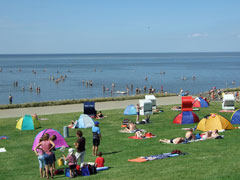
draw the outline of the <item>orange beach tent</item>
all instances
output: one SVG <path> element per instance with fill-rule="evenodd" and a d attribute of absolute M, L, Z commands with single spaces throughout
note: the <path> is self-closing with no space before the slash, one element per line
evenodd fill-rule
<path fill-rule="evenodd" d="M 214 130 L 219 129 L 217 130 L 228 129 L 235 129 L 231 123 L 225 118 L 217 114 L 215 114 L 211 113 L 211 114 L 207 116 L 200 121 L 197 126 L 197 130 L 205 131 Z"/>

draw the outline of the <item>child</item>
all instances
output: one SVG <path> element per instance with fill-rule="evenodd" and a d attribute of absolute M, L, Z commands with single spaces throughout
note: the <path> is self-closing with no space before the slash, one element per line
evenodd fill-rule
<path fill-rule="evenodd" d="M 73 178 L 74 176 L 74 171 L 76 167 L 77 162 L 76 157 L 74 154 L 74 149 L 72 148 L 70 148 L 68 152 L 69 152 L 67 157 L 66 158 L 64 154 L 63 157 L 64 155 L 64 160 L 67 161 L 68 161 L 68 163 L 70 171 L 70 177 Z"/>
<path fill-rule="evenodd" d="M 55 166 L 56 158 L 54 151 L 56 151 L 55 147 L 53 150 L 52 148 L 52 154 L 53 162 L 52 166 L 53 170 L 55 170 Z M 54 142 L 57 138 L 56 135 L 54 135 L 50 137 L 50 140 Z"/>
<path fill-rule="evenodd" d="M 95 161 L 96 167 L 104 167 L 104 163 L 105 161 L 103 157 L 102 156 L 102 152 L 100 152 L 99 151 L 98 156 Z"/>
<path fill-rule="evenodd" d="M 39 146 L 41 147 L 37 150 L 37 149 L 34 150 L 36 155 L 38 156 L 39 165 L 40 177 L 41 178 L 45 177 L 44 176 L 44 159 L 43 161 L 44 157 L 44 152 L 41 148 L 43 147 Z M 39 141 L 39 143 L 43 141 L 43 138 L 40 138 Z"/>

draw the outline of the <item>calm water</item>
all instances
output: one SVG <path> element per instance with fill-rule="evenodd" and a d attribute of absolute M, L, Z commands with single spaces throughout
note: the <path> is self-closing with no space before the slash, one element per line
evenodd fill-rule
<path fill-rule="evenodd" d="M 42 55 L 0 55 L 0 68 L 3 70 L 0 73 L 0 104 L 9 104 L 8 96 L 12 93 L 13 99 L 13 103 L 36 102 L 52 100 L 75 99 L 102 97 L 107 97 L 111 96 L 110 91 L 104 93 L 102 90 L 102 84 L 111 89 L 112 83 L 115 83 L 115 91 L 126 91 L 126 86 L 132 83 L 134 87 L 134 91 L 129 94 L 135 94 L 135 87 L 143 89 L 144 84 L 148 88 L 151 86 L 159 91 L 162 85 L 165 91 L 178 93 L 181 88 L 190 92 L 190 94 L 194 94 L 208 90 L 214 86 L 221 88 L 239 86 L 240 82 L 240 75 L 239 71 L 240 63 L 240 53 L 156 53 L 148 54 L 86 54 L 78 55 L 74 54 Z M 67 76 L 64 81 L 60 81 L 58 84 L 54 81 L 48 79 L 52 76 L 58 78 L 65 75 Z M 83 85 L 81 80 L 88 81 L 93 80 L 93 87 Z M 38 85 L 41 89 L 40 93 L 35 92 Z M 14 81 L 18 81 L 18 87 L 13 85 Z M 232 81 L 236 81 L 236 85 L 232 85 Z M 29 88 L 31 84 L 33 88 L 32 92 Z M 187 80 L 180 80 L 183 76 Z M 148 77 L 148 81 L 145 81 L 145 77 Z M 195 81 L 191 78 L 195 76 Z M 24 92 L 21 87 L 25 88 Z M 165 71 L 165 74 L 160 73 Z M 117 94 L 112 95 L 117 97 Z M 35 75 L 32 71 L 36 72 Z"/>

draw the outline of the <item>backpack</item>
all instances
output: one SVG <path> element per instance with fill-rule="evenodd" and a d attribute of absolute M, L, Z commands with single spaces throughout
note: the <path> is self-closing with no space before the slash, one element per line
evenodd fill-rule
<path fill-rule="evenodd" d="M 95 166 L 93 165 L 88 164 L 87 166 L 88 166 L 89 171 L 90 175 L 95 174 L 97 174 L 97 171 Z"/>

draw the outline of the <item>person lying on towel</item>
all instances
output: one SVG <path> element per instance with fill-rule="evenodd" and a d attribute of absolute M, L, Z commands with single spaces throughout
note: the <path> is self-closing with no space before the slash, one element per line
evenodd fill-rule
<path fill-rule="evenodd" d="M 181 137 L 176 137 L 178 138 L 170 139 L 160 139 L 159 142 L 170 144 L 179 144 L 185 142 L 185 138 Z"/>
<path fill-rule="evenodd" d="M 136 137 L 139 138 L 145 138 L 146 137 L 145 133 L 141 132 L 142 131 L 137 131 L 135 134 Z"/>
<path fill-rule="evenodd" d="M 136 123 L 135 125 L 133 122 L 129 122 L 126 128 L 120 131 L 122 132 L 133 133 L 137 131 Z"/>

